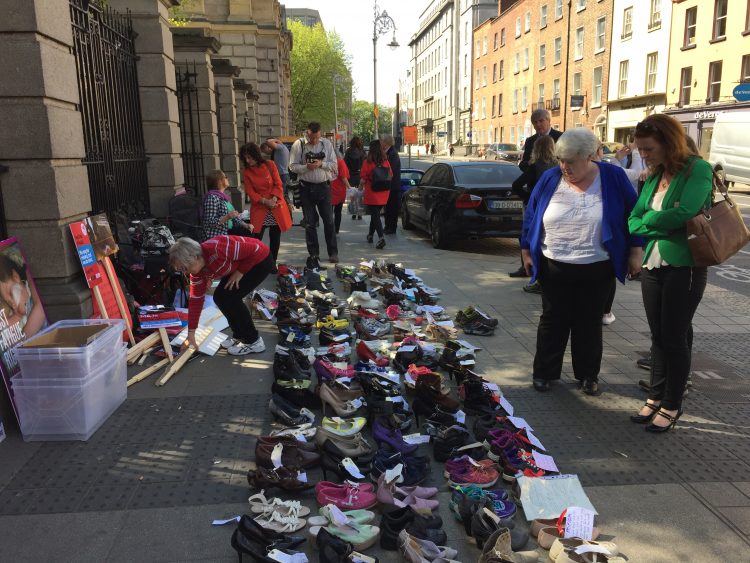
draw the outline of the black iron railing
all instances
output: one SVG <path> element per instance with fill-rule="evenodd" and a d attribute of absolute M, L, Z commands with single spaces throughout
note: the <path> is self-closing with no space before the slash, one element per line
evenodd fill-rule
<path fill-rule="evenodd" d="M 181 65 L 176 68 L 176 80 L 181 139 L 182 143 L 182 159 L 184 172 L 185 186 L 192 189 L 195 194 L 205 194 L 205 176 L 203 156 L 200 101 L 196 84 L 197 73 L 194 62 L 192 66 L 188 64 Z"/>

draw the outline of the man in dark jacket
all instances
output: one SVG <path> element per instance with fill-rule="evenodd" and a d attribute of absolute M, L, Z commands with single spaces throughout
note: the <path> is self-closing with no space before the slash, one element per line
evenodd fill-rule
<path fill-rule="evenodd" d="M 531 117 L 531 121 L 536 133 L 525 140 L 522 160 L 519 164 L 520 169 L 525 172 L 528 167 L 534 144 L 538 137 L 542 135 L 550 135 L 556 142 L 563 132 L 558 130 L 552 129 L 551 124 L 551 115 L 549 111 L 545 109 L 537 109 L 532 112 Z"/>
<path fill-rule="evenodd" d="M 386 152 L 393 176 L 391 183 L 390 194 L 385 210 L 385 217 L 384 234 L 395 234 L 397 230 L 401 199 L 401 162 L 398 154 L 394 147 L 394 138 L 390 135 L 385 135 L 381 137 L 381 143 Z"/>

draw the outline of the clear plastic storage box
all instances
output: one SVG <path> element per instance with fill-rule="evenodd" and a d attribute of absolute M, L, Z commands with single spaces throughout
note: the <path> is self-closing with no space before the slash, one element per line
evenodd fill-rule
<path fill-rule="evenodd" d="M 122 334 L 125 329 L 125 321 L 120 319 L 96 319 L 92 320 L 66 320 L 57 322 L 12 350 L 21 370 L 19 377 L 24 380 L 35 379 L 76 379 L 89 377 L 101 367 L 111 361 L 121 348 L 122 342 Z M 86 335 L 101 325 L 105 329 L 87 337 Z M 43 344 L 50 341 L 49 347 Z"/>
<path fill-rule="evenodd" d="M 127 365 L 126 360 L 127 346 L 121 342 L 118 352 L 84 378 L 42 379 L 26 379 L 16 375 L 11 381 L 19 417 L 19 424 L 25 441 L 41 441 L 88 440 L 93 434 L 124 401 L 127 395 Z"/>

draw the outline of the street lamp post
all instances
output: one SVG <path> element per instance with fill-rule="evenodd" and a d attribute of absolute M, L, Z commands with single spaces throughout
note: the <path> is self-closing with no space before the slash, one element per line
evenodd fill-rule
<path fill-rule="evenodd" d="M 336 87 L 341 77 L 337 74 L 333 74 L 333 94 L 334 116 L 335 123 L 334 128 L 334 147 L 337 147 L 338 123 L 337 111 L 336 92 Z"/>
<path fill-rule="evenodd" d="M 385 10 L 380 12 L 376 2 L 374 6 L 373 35 L 373 57 L 374 89 L 374 139 L 379 139 L 378 126 L 378 122 L 379 110 L 377 104 L 377 52 L 376 48 L 378 37 L 385 34 L 389 31 L 393 30 L 393 36 L 392 40 L 388 45 L 391 49 L 395 49 L 399 46 L 395 36 L 396 26 L 394 20 L 389 16 Z"/>

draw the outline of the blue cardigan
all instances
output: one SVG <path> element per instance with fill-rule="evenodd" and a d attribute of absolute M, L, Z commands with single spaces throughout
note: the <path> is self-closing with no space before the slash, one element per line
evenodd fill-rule
<path fill-rule="evenodd" d="M 609 254 L 617 279 L 624 283 L 628 268 L 629 248 L 642 246 L 646 243 L 643 238 L 629 234 L 627 221 L 637 199 L 637 195 L 623 170 L 619 167 L 605 162 L 596 162 L 600 170 L 603 212 L 602 241 Z M 533 264 L 532 283 L 536 280 L 542 255 L 543 225 L 543 216 L 562 177 L 560 167 L 554 167 L 543 174 L 534 188 L 525 211 L 521 241 L 521 248 L 530 250 Z"/>

